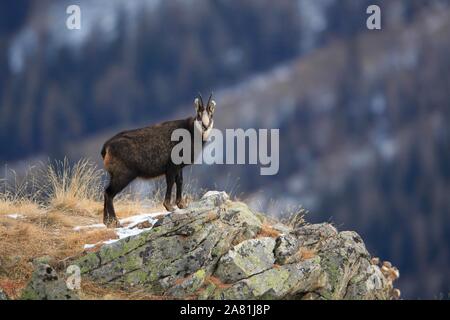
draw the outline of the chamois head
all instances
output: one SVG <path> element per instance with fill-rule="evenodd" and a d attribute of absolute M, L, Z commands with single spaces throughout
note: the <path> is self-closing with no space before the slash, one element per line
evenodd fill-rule
<path fill-rule="evenodd" d="M 202 133 L 203 141 L 207 141 L 213 127 L 214 122 L 213 119 L 216 103 L 212 98 L 212 93 L 210 96 L 206 105 L 205 106 L 201 95 L 200 93 L 199 95 L 194 101 L 196 112 L 196 116 L 194 120 L 195 127 Z"/>

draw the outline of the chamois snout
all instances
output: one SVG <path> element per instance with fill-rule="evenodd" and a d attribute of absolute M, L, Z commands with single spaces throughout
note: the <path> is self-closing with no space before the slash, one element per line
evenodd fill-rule
<path fill-rule="evenodd" d="M 201 118 L 202 122 L 202 123 L 205 128 L 208 128 L 210 123 L 210 118 L 207 112 L 205 111 L 204 110 Z"/>

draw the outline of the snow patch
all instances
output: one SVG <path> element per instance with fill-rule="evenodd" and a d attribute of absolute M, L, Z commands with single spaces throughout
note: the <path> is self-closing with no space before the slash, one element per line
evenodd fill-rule
<path fill-rule="evenodd" d="M 23 215 L 19 214 L 11 214 L 7 215 L 8 218 L 15 219 L 19 219 L 23 218 Z"/>
<path fill-rule="evenodd" d="M 74 227 L 73 230 L 75 231 L 79 231 L 87 229 L 103 229 L 107 227 L 103 224 L 92 224 L 94 225 L 78 226 Z"/>
<path fill-rule="evenodd" d="M 156 213 L 144 214 L 128 217 L 120 220 L 122 227 L 118 228 L 114 230 L 117 236 L 117 238 L 104 241 L 93 244 L 85 244 L 83 249 L 91 249 L 99 245 L 106 245 L 114 243 L 122 239 L 138 235 L 143 232 L 148 231 L 152 229 L 154 224 L 158 221 L 156 217 L 163 215 L 167 215 L 169 212 L 158 212 Z M 88 229 L 102 229 L 107 227 L 102 224 L 92 224 L 94 225 L 78 226 L 74 227 L 74 230 L 77 231 Z M 150 227 L 144 228 L 139 228 L 138 225 L 142 224 L 147 222 Z"/>

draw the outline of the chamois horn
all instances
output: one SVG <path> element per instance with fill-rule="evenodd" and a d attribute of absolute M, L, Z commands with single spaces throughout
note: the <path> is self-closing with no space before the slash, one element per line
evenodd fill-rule
<path fill-rule="evenodd" d="M 204 104 L 202 96 L 200 92 L 198 93 L 198 97 L 200 100 L 201 106 L 204 107 Z"/>
<path fill-rule="evenodd" d="M 212 91 L 209 97 L 207 106 L 209 106 L 210 103 L 212 99 L 213 95 Z"/>

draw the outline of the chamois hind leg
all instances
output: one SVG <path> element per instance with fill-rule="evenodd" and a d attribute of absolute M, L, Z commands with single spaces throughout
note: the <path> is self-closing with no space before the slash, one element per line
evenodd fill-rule
<path fill-rule="evenodd" d="M 119 174 L 121 175 L 110 174 L 110 181 L 108 186 L 105 190 L 104 197 L 104 214 L 103 221 L 105 225 L 109 228 L 114 227 L 119 227 L 120 224 L 116 216 L 114 207 L 113 202 L 114 197 L 124 189 L 135 177 L 130 174 Z"/>
<path fill-rule="evenodd" d="M 172 193 L 172 189 L 175 182 L 176 172 L 173 168 L 171 168 L 167 170 L 166 175 L 166 182 L 167 186 L 165 198 L 163 204 L 167 211 L 173 211 L 175 210 L 174 205 L 173 207 L 171 203 Z"/>
<path fill-rule="evenodd" d="M 178 207 L 178 208 L 183 209 L 187 207 L 187 205 L 185 201 L 182 196 L 183 184 L 183 173 L 181 169 L 180 169 L 177 174 L 175 178 L 176 186 L 176 203 Z"/>

